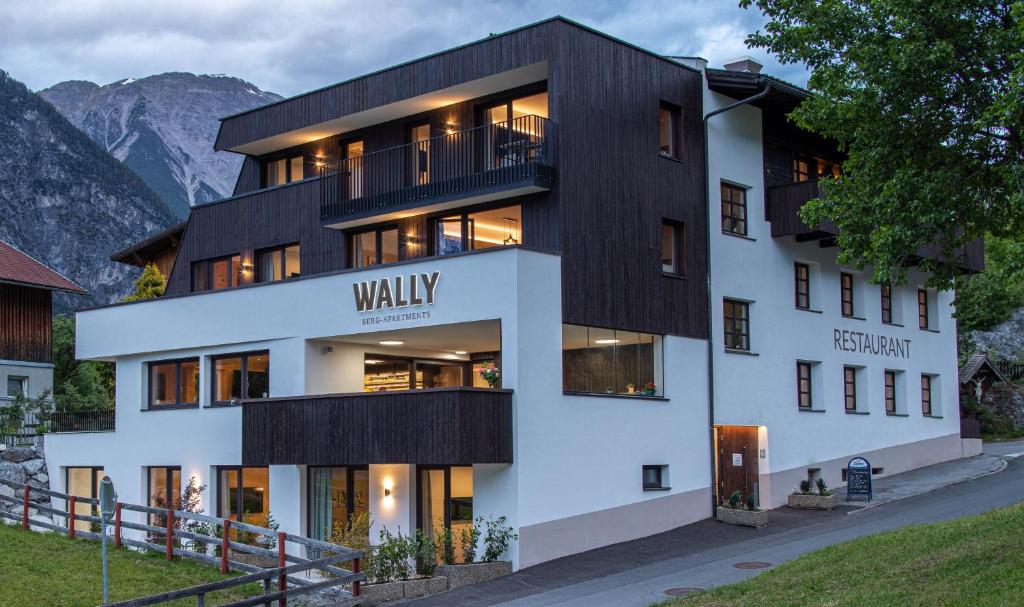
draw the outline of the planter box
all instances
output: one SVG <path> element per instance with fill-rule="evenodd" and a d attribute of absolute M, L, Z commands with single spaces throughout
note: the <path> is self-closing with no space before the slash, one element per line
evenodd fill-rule
<path fill-rule="evenodd" d="M 804 509 L 809 509 L 830 510 L 837 506 L 838 502 L 838 494 L 832 493 L 832 494 L 823 496 L 810 494 L 790 494 L 788 497 L 788 504 L 791 508 Z"/>
<path fill-rule="evenodd" d="M 367 584 L 362 585 L 362 595 L 368 600 L 378 603 L 383 603 L 424 596 L 441 592 L 448 590 L 448 580 L 441 576 L 436 576 L 428 578 L 416 578 L 391 582 Z"/>
<path fill-rule="evenodd" d="M 767 524 L 767 511 L 762 510 L 756 511 L 733 509 L 720 506 L 717 509 L 717 520 L 720 522 L 739 525 L 749 526 L 757 528 L 765 527 Z"/>
<path fill-rule="evenodd" d="M 453 589 L 506 576 L 512 573 L 512 561 L 494 561 L 496 562 L 449 565 L 439 565 L 436 570 L 436 575 L 448 578 L 449 589 Z"/>
<path fill-rule="evenodd" d="M 368 600 L 381 603 L 397 601 L 405 598 L 403 581 L 398 581 L 394 582 L 390 582 L 366 584 L 361 587 L 361 594 Z"/>

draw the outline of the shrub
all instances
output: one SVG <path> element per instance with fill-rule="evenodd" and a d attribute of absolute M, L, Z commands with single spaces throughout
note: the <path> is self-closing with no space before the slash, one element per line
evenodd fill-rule
<path fill-rule="evenodd" d="M 400 529 L 397 534 L 393 534 L 386 528 L 382 528 L 379 533 L 379 543 L 374 549 L 374 555 L 371 561 L 371 567 L 368 571 L 368 576 L 377 582 L 384 582 L 408 579 L 411 572 L 408 561 L 416 555 L 416 544 L 414 539 L 402 536 Z"/>
<path fill-rule="evenodd" d="M 828 487 L 826 483 L 823 478 L 818 478 L 816 483 L 819 494 L 823 496 L 827 496 L 832 494 L 832 491 Z"/>
<path fill-rule="evenodd" d="M 736 490 L 729 496 L 728 501 L 729 507 L 732 509 L 739 509 L 743 500 L 742 492 Z"/>
<path fill-rule="evenodd" d="M 434 538 L 428 533 L 424 533 L 422 529 L 417 531 L 413 539 L 415 546 L 416 568 L 416 573 L 425 576 L 433 576 L 437 566 L 437 549 Z"/>
<path fill-rule="evenodd" d="M 490 518 L 486 524 L 486 533 L 484 539 L 485 549 L 483 562 L 492 562 L 496 561 L 504 554 L 508 551 L 511 541 L 519 537 L 514 533 L 512 527 L 507 524 L 507 517 L 501 516 L 496 519 Z"/>
<path fill-rule="evenodd" d="M 357 514 L 352 514 L 347 522 L 341 521 L 334 524 L 331 535 L 328 542 L 364 552 L 364 556 L 361 560 L 361 568 L 365 571 L 370 571 L 373 552 L 369 539 L 369 531 L 372 524 L 368 511 Z M 338 565 L 344 568 L 351 569 L 353 563 L 348 562 Z"/>
<path fill-rule="evenodd" d="M 752 493 L 747 496 L 746 505 L 747 509 L 751 511 L 755 511 L 759 510 L 757 503 L 757 499 L 756 494 Z"/>
<path fill-rule="evenodd" d="M 460 533 L 460 543 L 462 550 L 464 563 L 472 563 L 476 561 L 476 551 L 481 532 L 479 527 L 484 521 L 483 517 L 478 517 L 471 521 L 468 527 L 464 527 Z"/>
<path fill-rule="evenodd" d="M 812 484 L 810 480 L 802 480 L 799 484 L 799 493 L 806 495 L 811 493 Z"/>
<path fill-rule="evenodd" d="M 448 528 L 442 528 L 435 532 L 435 540 L 436 548 L 439 553 L 437 557 L 444 565 L 451 565 L 455 563 L 455 557 L 453 535 Z"/>

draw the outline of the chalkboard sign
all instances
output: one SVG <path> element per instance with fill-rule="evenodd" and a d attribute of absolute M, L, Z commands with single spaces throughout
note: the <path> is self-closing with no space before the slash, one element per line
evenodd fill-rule
<path fill-rule="evenodd" d="M 851 501 L 851 496 L 858 495 L 865 495 L 870 503 L 872 496 L 872 490 L 871 467 L 869 462 L 865 459 L 861 457 L 855 457 L 848 462 L 847 469 L 847 501 Z"/>

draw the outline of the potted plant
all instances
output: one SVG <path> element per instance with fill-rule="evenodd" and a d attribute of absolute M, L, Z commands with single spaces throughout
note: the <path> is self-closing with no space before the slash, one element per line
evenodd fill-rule
<path fill-rule="evenodd" d="M 721 522 L 758 528 L 767 526 L 767 512 L 758 506 L 756 496 L 750 493 L 744 501 L 742 492 L 736 490 L 730 496 L 727 503 L 719 506 L 716 512 L 716 519 Z"/>
<path fill-rule="evenodd" d="M 629 382 L 626 386 L 627 392 L 628 394 L 632 395 L 636 393 L 636 388 L 634 384 L 630 383 Z"/>
<path fill-rule="evenodd" d="M 479 369 L 479 374 L 488 384 L 491 389 L 499 387 L 501 374 L 499 369 L 493 365 L 488 366 L 484 366 Z"/>
<path fill-rule="evenodd" d="M 656 395 L 657 391 L 657 385 L 652 381 L 650 381 L 645 384 L 643 391 L 643 394 L 647 396 L 652 396 Z"/>
<path fill-rule="evenodd" d="M 806 509 L 831 510 L 838 504 L 838 496 L 830 489 L 822 478 L 819 478 L 816 483 L 817 493 L 812 492 L 812 485 L 809 480 L 801 481 L 799 489 L 788 496 L 788 505 L 793 508 Z"/>

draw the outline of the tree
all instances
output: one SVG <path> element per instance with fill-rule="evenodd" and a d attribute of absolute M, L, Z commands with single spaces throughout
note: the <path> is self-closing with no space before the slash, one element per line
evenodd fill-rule
<path fill-rule="evenodd" d="M 114 405 L 114 365 L 108 362 L 79 360 L 75 358 L 75 320 L 71 317 L 57 315 L 53 317 L 52 334 L 54 373 L 54 385 L 53 396 L 59 410 L 68 411 L 112 409 Z"/>
<path fill-rule="evenodd" d="M 987 329 L 1009 318 L 1013 311 L 1024 306 L 1024 244 L 1020 240 L 991 237 L 986 239 L 985 269 L 983 273 L 957 278 L 956 295 L 956 313 L 958 328 L 961 332 Z"/>
<path fill-rule="evenodd" d="M 134 283 L 134 291 L 123 299 L 127 302 L 152 299 L 160 297 L 164 295 L 166 284 L 166 279 L 155 264 L 149 262 Z"/>
<path fill-rule="evenodd" d="M 908 257 L 925 245 L 935 243 L 946 260 L 954 259 L 958 248 L 987 233 L 1002 238 L 1024 233 L 1024 142 L 1024 1 L 986 0 L 741 0 L 741 6 L 756 5 L 767 17 L 765 28 L 749 36 L 747 45 L 771 50 L 785 63 L 805 63 L 810 70 L 808 87 L 813 94 L 789 115 L 800 126 L 836 141 L 847 156 L 840 179 L 824 184 L 824 198 L 806 204 L 801 215 L 809 225 L 828 218 L 839 227 L 840 263 L 872 268 L 876 282 L 904 282 Z M 951 287 L 956 272 L 952 263 L 929 258 L 920 265 L 936 286 Z"/>

